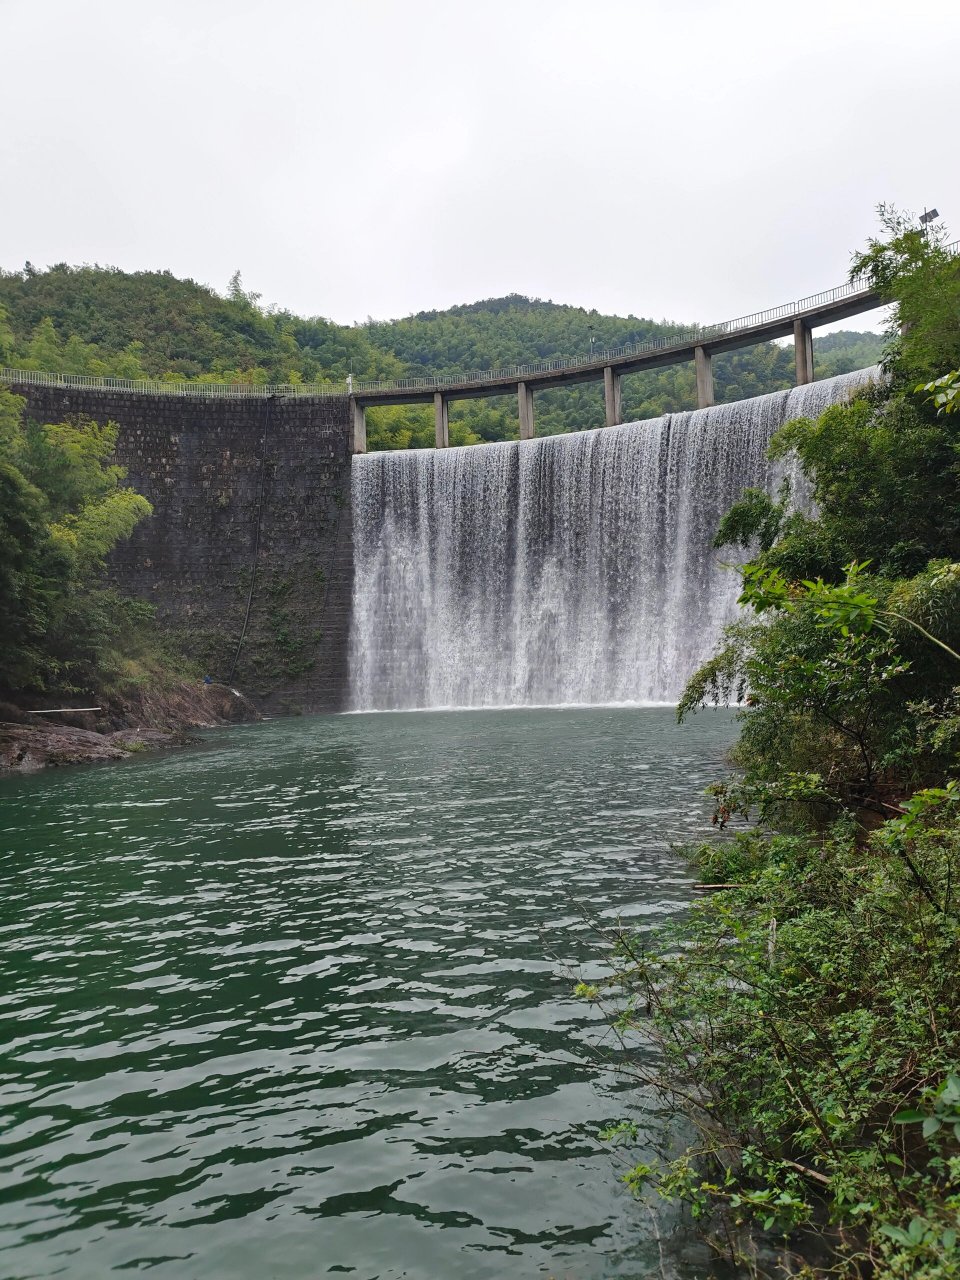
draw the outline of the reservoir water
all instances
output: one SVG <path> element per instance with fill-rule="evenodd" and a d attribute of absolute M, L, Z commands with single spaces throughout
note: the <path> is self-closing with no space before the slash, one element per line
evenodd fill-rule
<path fill-rule="evenodd" d="M 601 1012 L 572 997 L 575 979 L 604 973 L 608 931 L 621 919 L 637 930 L 653 929 L 690 902 L 692 874 L 672 845 L 707 833 L 704 787 L 720 770 L 734 731 L 729 712 L 706 713 L 678 728 L 672 710 L 649 708 L 387 714 L 289 720 L 220 731 L 197 749 L 110 766 L 68 770 L 0 784 L 0 1040 L 0 1276 L 84 1279 L 143 1272 L 158 1280 L 295 1280 L 344 1274 L 359 1280 L 557 1277 L 702 1277 L 711 1273 L 690 1233 L 623 1190 L 615 1157 L 596 1135 L 603 1125 L 630 1114 L 653 1141 L 662 1129 L 650 1099 L 624 1081 Z"/>

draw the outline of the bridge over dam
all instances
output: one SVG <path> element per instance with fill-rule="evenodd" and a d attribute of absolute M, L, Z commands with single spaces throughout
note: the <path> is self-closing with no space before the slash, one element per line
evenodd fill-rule
<path fill-rule="evenodd" d="M 534 391 L 593 381 L 603 382 L 606 427 L 622 423 L 621 379 L 629 374 L 690 362 L 695 364 L 698 408 L 715 405 L 711 358 L 717 354 L 789 336 L 794 338 L 797 386 L 814 381 L 813 329 L 879 308 L 885 301 L 870 288 L 855 280 L 809 297 L 715 325 L 701 327 L 666 338 L 634 343 L 571 359 L 555 359 L 534 364 L 440 377 L 421 377 L 385 382 L 359 382 L 350 387 L 350 397 L 354 453 L 366 452 L 365 409 L 379 405 L 434 403 L 435 412 L 435 443 L 438 448 L 449 446 L 448 408 L 450 401 L 517 394 L 521 441 L 535 437 Z M 960 242 L 949 249 L 960 250 Z"/>
<path fill-rule="evenodd" d="M 559 489 L 538 493 L 539 511 L 567 501 L 596 504 L 589 487 L 603 474 L 608 541 L 631 559 L 633 581 L 662 581 L 667 573 L 662 488 L 676 477 L 694 493 L 697 468 L 717 453 L 725 479 L 703 508 L 695 534 L 685 527 L 677 536 L 694 542 L 693 561 L 706 555 L 719 507 L 747 484 L 764 482 L 765 439 L 783 415 L 817 411 L 820 399 L 794 400 L 827 384 L 813 382 L 811 329 L 872 309 L 883 301 L 867 289 L 845 285 L 814 297 L 660 342 L 637 344 L 580 358 L 451 377 L 319 386 L 137 382 L 14 369 L 0 370 L 0 380 L 25 399 L 29 418 L 54 423 L 77 414 L 118 425 L 116 455 L 131 485 L 151 501 L 155 513 L 113 552 L 109 570 L 121 591 L 149 601 L 189 654 L 216 678 L 234 681 L 270 712 L 339 710 L 349 705 L 415 705 L 420 698 L 461 696 L 448 673 L 401 672 L 417 653 L 449 664 L 487 661 L 453 632 L 484 608 L 484 600 L 498 613 L 524 592 L 537 557 L 564 557 L 554 546 L 527 547 L 524 577 L 509 557 L 520 553 L 516 504 L 533 500 L 527 475 L 536 454 Z M 652 421 L 641 432 L 620 425 L 619 379 L 631 372 L 691 360 L 697 364 L 699 403 L 711 404 L 711 355 L 792 333 L 797 344 L 797 391 Z M 596 379 L 606 386 L 607 424 L 614 429 L 535 440 L 533 391 Z M 522 441 L 448 451 L 447 407 L 452 399 L 505 394 L 518 394 Z M 435 403 L 437 449 L 365 454 L 365 410 L 374 404 Z M 415 596 L 400 603 L 397 614 L 418 619 L 416 635 L 378 635 L 391 607 L 392 537 Z M 446 524 L 431 502 L 461 506 L 456 546 L 477 565 L 443 560 L 452 547 L 418 545 Z M 641 483 L 651 542 L 643 552 L 622 540 L 633 515 L 622 505 Z M 534 601 L 515 624 L 530 628 L 529 662 L 546 625 Z M 581 610 L 581 639 L 605 610 L 609 592 Z M 415 528 L 400 509 L 384 514 L 400 493 L 421 522 Z M 465 610 L 457 576 L 474 581 L 475 596 Z M 612 633 L 594 636 L 592 652 L 617 649 Z M 676 587 L 695 601 L 707 583 L 691 580 Z M 564 518 L 571 529 L 583 528 L 583 511 L 573 506 Z M 378 688 L 395 688 L 397 702 L 378 703 Z M 556 665 L 576 668 L 579 658 L 557 652 Z M 359 662 L 351 653 L 359 642 L 371 651 Z M 508 643 L 490 633 L 484 649 Z M 496 539 L 488 502 L 499 510 Z M 482 557 L 474 553 L 484 539 L 493 540 Z M 496 562 L 497 581 L 483 578 Z M 483 687 L 498 698 L 495 679 Z M 597 568 L 598 581 L 616 566 Z"/>

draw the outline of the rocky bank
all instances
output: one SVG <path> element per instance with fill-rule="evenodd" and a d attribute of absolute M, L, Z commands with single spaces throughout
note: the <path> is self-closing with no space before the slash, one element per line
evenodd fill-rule
<path fill-rule="evenodd" d="M 122 759 L 135 752 L 179 745 L 191 741 L 190 730 L 261 719 L 254 705 L 239 691 L 220 684 L 206 685 L 186 682 L 169 687 L 140 689 L 100 700 L 99 710 L 48 715 L 35 713 L 46 708 L 0 703 L 0 774 L 36 771 L 48 767 Z M 98 699 L 76 699 L 80 704 L 93 706 Z"/>

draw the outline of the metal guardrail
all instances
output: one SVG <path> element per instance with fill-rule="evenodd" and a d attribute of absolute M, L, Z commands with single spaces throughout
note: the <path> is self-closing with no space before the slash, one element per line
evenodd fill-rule
<path fill-rule="evenodd" d="M 81 375 L 55 374 L 31 370 L 0 368 L 0 381 L 7 383 L 131 391 L 147 394 L 223 398 L 302 397 L 323 398 L 368 393 L 436 390 L 465 384 L 520 381 L 533 376 L 592 366 L 599 368 L 622 359 L 668 349 L 687 347 L 737 332 L 758 328 L 775 321 L 796 318 L 841 300 L 871 293 L 869 289 L 855 280 L 796 301 L 720 323 L 680 331 L 668 337 L 643 340 L 572 357 L 459 374 L 441 374 L 392 380 L 365 381 L 348 379 L 345 384 L 257 384 L 137 380 Z M 942 247 L 947 254 L 960 255 L 960 240 Z"/>
<path fill-rule="evenodd" d="M 192 382 L 177 382 L 161 380 L 138 380 L 87 375 L 55 374 L 32 370 L 0 368 L 0 382 L 57 387 L 117 390 L 162 395 L 223 398 L 261 398 L 277 396 L 343 397 L 349 393 L 341 384 L 272 384 Z"/>

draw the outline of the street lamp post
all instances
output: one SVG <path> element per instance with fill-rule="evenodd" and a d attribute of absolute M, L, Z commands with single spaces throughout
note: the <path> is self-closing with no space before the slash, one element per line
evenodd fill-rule
<path fill-rule="evenodd" d="M 925 236 L 929 239 L 929 234 L 930 226 L 939 216 L 938 210 L 935 208 L 928 210 L 925 208 L 919 219 Z"/>

